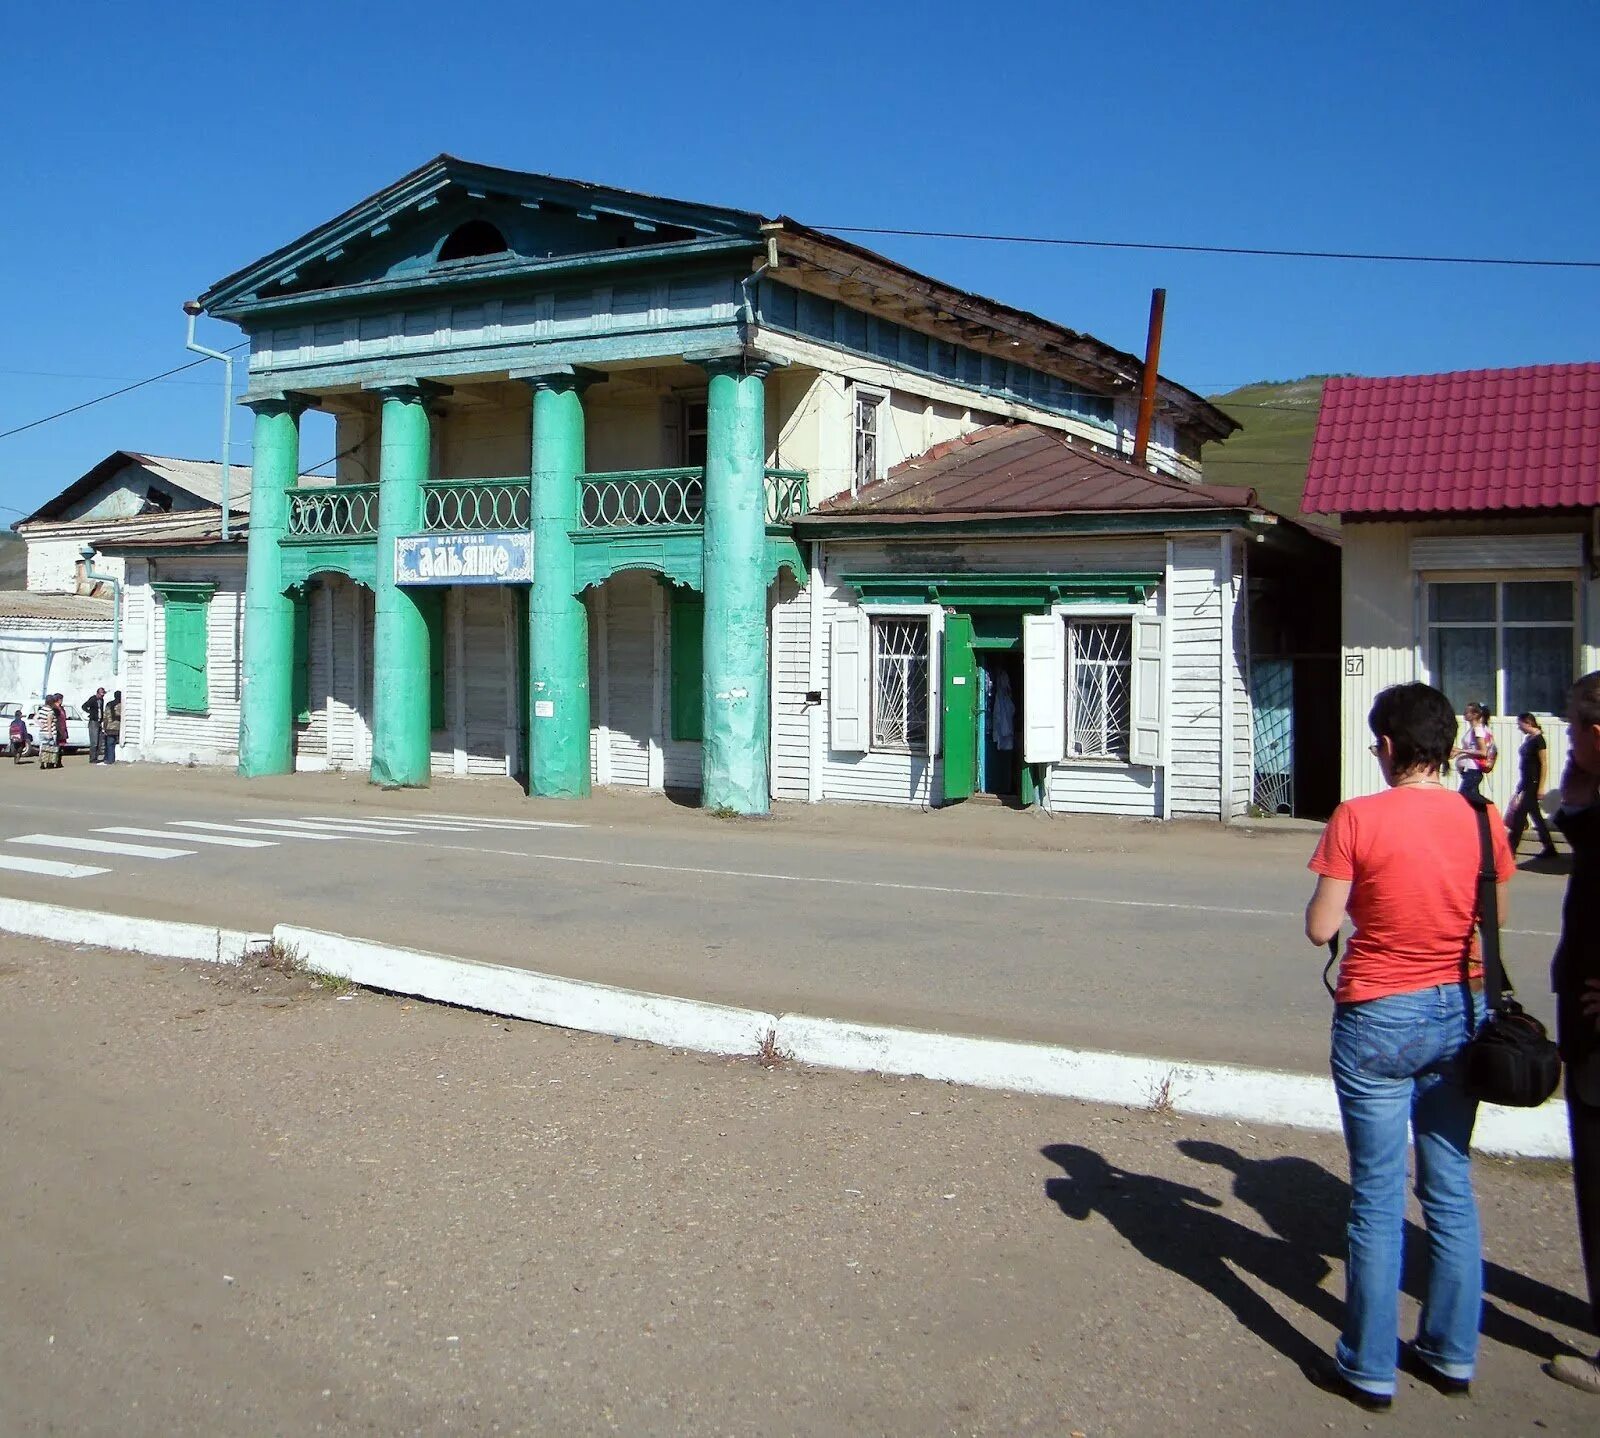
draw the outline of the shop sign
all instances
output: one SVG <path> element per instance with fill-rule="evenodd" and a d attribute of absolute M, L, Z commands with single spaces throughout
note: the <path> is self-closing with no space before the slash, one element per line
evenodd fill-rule
<path fill-rule="evenodd" d="M 475 532 L 444 535 L 399 536 L 395 541 L 395 581 L 399 585 L 504 584 L 529 583 L 532 577 L 532 536 L 526 532 Z"/>

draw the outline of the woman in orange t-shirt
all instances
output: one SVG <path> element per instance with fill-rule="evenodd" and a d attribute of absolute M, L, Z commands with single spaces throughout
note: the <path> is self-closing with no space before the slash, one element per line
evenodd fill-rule
<path fill-rule="evenodd" d="M 1332 1358 L 1309 1373 L 1313 1380 L 1368 1409 L 1388 1408 L 1395 1388 L 1397 1309 L 1405 1218 L 1408 1133 L 1415 1132 L 1418 1191 L 1428 1235 L 1429 1276 L 1416 1338 L 1400 1351 L 1400 1366 L 1444 1392 L 1465 1393 L 1473 1376 L 1482 1296 L 1481 1242 L 1468 1158 L 1477 1105 L 1459 1083 L 1457 1056 L 1484 1020 L 1482 982 L 1475 941 L 1477 877 L 1481 858 L 1478 818 L 1471 804 L 1441 782 L 1457 732 L 1453 706 L 1440 690 L 1412 683 L 1381 691 L 1368 718 L 1386 790 L 1338 806 L 1309 865 L 1320 877 L 1306 913 L 1306 937 L 1319 946 L 1335 940 L 1347 911 L 1355 927 L 1339 969 L 1330 1061 L 1350 1159 L 1351 1195 L 1345 1326 Z M 1515 869 L 1504 831 L 1490 805 L 1490 828 L 1504 916 L 1506 885 Z"/>

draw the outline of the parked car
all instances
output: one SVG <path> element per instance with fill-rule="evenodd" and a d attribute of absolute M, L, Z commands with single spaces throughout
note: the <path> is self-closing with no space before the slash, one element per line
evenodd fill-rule
<path fill-rule="evenodd" d="M 33 741 L 29 753 L 37 753 L 39 731 L 49 717 L 43 702 L 6 699 L 0 701 L 0 715 L 3 719 L 0 732 L 9 727 L 11 717 L 20 709 L 27 723 Z M 88 721 L 76 704 L 67 703 L 66 708 L 68 723 L 66 750 L 88 751 L 89 743 Z"/>

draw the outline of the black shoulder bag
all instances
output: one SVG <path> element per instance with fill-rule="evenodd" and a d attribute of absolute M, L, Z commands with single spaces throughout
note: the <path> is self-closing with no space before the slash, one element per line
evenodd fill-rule
<path fill-rule="evenodd" d="M 1480 841 L 1480 861 L 1477 885 L 1477 924 L 1482 940 L 1487 1020 L 1461 1052 L 1463 1086 L 1471 1096 L 1483 1102 L 1515 1107 L 1538 1107 L 1553 1094 L 1560 1080 L 1561 1063 L 1558 1048 L 1541 1023 L 1521 1008 L 1502 963 L 1500 948 L 1497 880 L 1487 801 L 1482 795 L 1465 796 L 1475 811 Z"/>

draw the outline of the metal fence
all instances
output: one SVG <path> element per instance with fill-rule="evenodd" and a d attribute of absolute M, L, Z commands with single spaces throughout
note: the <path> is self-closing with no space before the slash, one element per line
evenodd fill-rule
<path fill-rule="evenodd" d="M 527 478 L 509 478 L 433 481 L 424 485 L 422 528 L 427 533 L 526 530 L 531 526 L 531 481 Z"/>

